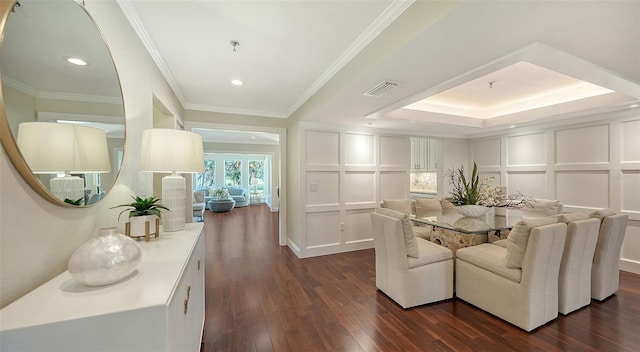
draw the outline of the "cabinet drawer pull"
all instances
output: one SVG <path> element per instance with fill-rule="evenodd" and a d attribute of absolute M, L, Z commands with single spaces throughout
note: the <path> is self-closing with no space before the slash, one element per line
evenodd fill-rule
<path fill-rule="evenodd" d="M 184 313 L 186 316 L 188 309 L 188 304 L 190 296 L 191 286 L 188 286 L 187 289 L 187 296 L 185 300 L 184 301 Z"/>
<path fill-rule="evenodd" d="M 201 261 L 199 260 L 198 259 L 197 264 L 198 272 L 200 269 L 200 265 Z"/>

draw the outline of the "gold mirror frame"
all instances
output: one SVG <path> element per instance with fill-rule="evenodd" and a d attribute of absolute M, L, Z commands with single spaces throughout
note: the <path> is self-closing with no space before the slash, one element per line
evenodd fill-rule
<path fill-rule="evenodd" d="M 54 204 L 68 208 L 89 207 L 99 203 L 101 200 L 93 204 L 78 206 L 67 203 L 53 195 L 49 190 L 38 178 L 32 171 L 22 155 L 17 145 L 16 139 L 12 133 L 7 114 L 3 89 L 3 85 L 0 83 L 0 140 L 11 162 L 27 184 L 37 193 L 46 200 Z M 0 54 L 4 39 L 6 26 L 10 15 L 17 1 L 0 1 Z M 86 10 L 83 1 L 69 0 L 76 2 L 81 9 L 86 14 L 101 38 L 111 59 L 115 73 L 121 98 L 123 98 L 121 85 L 118 73 L 109 48 L 103 36 L 94 20 Z M 126 124 L 124 103 L 122 104 L 123 122 L 125 126 L 123 141 L 123 154 L 126 137 Z M 109 188 L 109 192 L 117 182 L 121 171 L 119 169 Z M 0 67 L 0 75 L 2 71 L 2 67 Z M 120 165 L 114 165 L 114 167 L 120 167 Z"/>

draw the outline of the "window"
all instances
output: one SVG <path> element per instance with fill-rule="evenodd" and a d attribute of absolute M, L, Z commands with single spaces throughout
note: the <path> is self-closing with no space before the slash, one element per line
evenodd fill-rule
<path fill-rule="evenodd" d="M 242 162 L 239 160 L 224 160 L 225 168 L 225 176 L 224 178 L 225 182 L 225 186 L 232 186 L 239 187 L 241 184 L 241 174 L 242 176 L 241 170 Z"/>
<path fill-rule="evenodd" d="M 435 139 L 412 137 L 410 138 L 411 148 L 411 153 L 410 157 L 411 161 L 410 170 L 410 193 L 437 193 L 437 157 L 439 141 Z"/>
<path fill-rule="evenodd" d="M 259 194 L 261 198 L 264 197 L 264 160 L 248 160 L 249 170 L 249 183 L 251 187 L 251 192 Z"/>
<path fill-rule="evenodd" d="M 208 188 L 212 189 L 216 188 L 215 169 L 215 160 L 209 160 L 205 159 L 204 162 L 205 167 L 204 168 L 204 172 L 199 174 L 195 174 L 194 189 Z"/>

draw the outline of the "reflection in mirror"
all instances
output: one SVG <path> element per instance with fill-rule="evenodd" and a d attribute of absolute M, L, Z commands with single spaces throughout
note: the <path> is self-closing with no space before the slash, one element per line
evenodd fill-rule
<path fill-rule="evenodd" d="M 67 199 L 81 205 L 90 205 L 100 200 L 115 182 L 122 158 L 124 142 L 124 112 L 119 81 L 112 59 L 101 35 L 85 10 L 73 0 L 46 1 L 20 0 L 19 6 L 9 7 L 5 26 L 0 54 L 2 77 L 2 96 L 6 121 L 2 121 L 2 126 L 8 126 L 11 133 L 2 133 L 2 142 L 10 158 L 27 182 L 48 200 L 61 204 Z M 16 141 L 20 153 L 11 153 Z M 93 131 L 90 137 L 84 137 L 82 132 Z M 61 150 L 73 150 L 69 155 Z M 29 168 L 20 167 L 25 161 Z M 72 158 L 76 164 L 67 164 Z M 82 159 L 84 165 L 77 164 Z"/>

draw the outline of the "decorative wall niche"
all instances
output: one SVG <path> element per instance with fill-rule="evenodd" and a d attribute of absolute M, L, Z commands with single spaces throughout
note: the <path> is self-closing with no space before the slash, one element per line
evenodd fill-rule
<path fill-rule="evenodd" d="M 311 131 L 306 131 L 305 142 L 306 140 L 306 163 L 309 165 L 340 165 L 340 156 L 339 149 L 340 151 L 339 133 L 335 132 Z"/>
<path fill-rule="evenodd" d="M 407 198 L 409 182 L 407 172 L 380 172 L 380 200 L 389 199 L 402 199 Z"/>
<path fill-rule="evenodd" d="M 604 164 L 609 163 L 609 124 L 561 130 L 555 131 L 556 164 L 561 165 L 588 164 Z"/>
<path fill-rule="evenodd" d="M 345 243 L 351 243 L 371 240 L 373 236 L 371 225 L 371 214 L 375 209 L 358 209 L 356 210 L 347 210 L 345 213 L 345 226 L 344 239 Z"/>
<path fill-rule="evenodd" d="M 542 166 L 546 164 L 546 133 L 537 133 L 535 134 L 512 136 L 507 138 L 507 166 Z"/>
<path fill-rule="evenodd" d="M 495 139 L 491 139 L 474 141 L 472 143 L 472 160 L 476 163 L 478 167 L 499 167 L 501 164 L 501 142 L 499 138 Z"/>
<path fill-rule="evenodd" d="M 375 164 L 374 141 L 374 136 L 372 135 L 357 134 L 345 133 L 345 165 L 350 166 L 372 166 Z"/>
<path fill-rule="evenodd" d="M 315 212 L 306 214 L 306 247 L 311 248 L 332 245 L 338 245 L 340 242 L 340 213 L 337 211 L 331 211 L 327 212 Z"/>
<path fill-rule="evenodd" d="M 632 212 L 640 214 L 640 170 L 636 170 L 632 171 L 622 171 L 621 197 L 622 195 L 621 204 L 621 210 L 627 212 Z"/>
<path fill-rule="evenodd" d="M 584 208 L 591 208 L 596 209 L 609 207 L 609 171 L 588 171 L 566 172 L 556 172 L 556 194 L 558 199 L 567 206 L 574 206 Z M 584 187 L 588 184 L 588 188 Z"/>
<path fill-rule="evenodd" d="M 410 143 L 408 137 L 386 136 L 380 136 L 380 166 L 385 167 L 404 167 L 410 164 Z"/>
<path fill-rule="evenodd" d="M 507 188 L 509 193 L 521 192 L 523 194 L 529 197 L 540 198 L 548 198 L 545 196 L 546 184 L 546 174 L 543 172 L 507 172 Z"/>
<path fill-rule="evenodd" d="M 345 203 L 347 204 L 368 203 L 375 202 L 375 172 L 345 172 Z"/>
<path fill-rule="evenodd" d="M 622 133 L 621 142 L 622 146 L 621 157 L 621 161 L 625 163 L 634 162 L 640 162 L 640 120 L 635 120 L 631 121 L 627 121 L 622 123 L 622 127 L 621 129 Z"/>
<path fill-rule="evenodd" d="M 307 172 L 306 177 L 306 183 L 307 205 L 338 205 L 339 203 L 340 184 L 338 172 Z"/>

